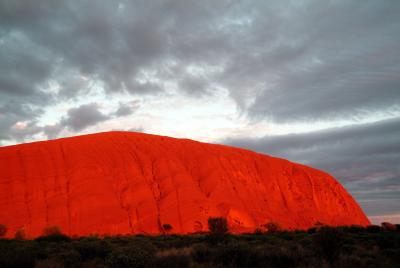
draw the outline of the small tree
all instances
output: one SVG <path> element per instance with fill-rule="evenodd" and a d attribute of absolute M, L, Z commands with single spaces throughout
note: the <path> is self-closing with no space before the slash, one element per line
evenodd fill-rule
<path fill-rule="evenodd" d="M 228 227 L 226 218 L 222 217 L 210 217 L 208 220 L 208 227 L 211 234 L 218 235 L 226 234 L 228 231 Z"/>
<path fill-rule="evenodd" d="M 8 230 L 7 226 L 3 224 L 0 224 L 0 237 L 4 237 L 6 234 Z"/>
<path fill-rule="evenodd" d="M 173 228 L 170 224 L 166 223 L 167 224 L 163 224 L 162 227 L 164 233 L 169 233 Z"/>
<path fill-rule="evenodd" d="M 24 240 L 26 237 L 25 233 L 25 229 L 24 228 L 20 228 L 16 230 L 15 234 L 14 238 L 15 236 L 15 239 L 20 240 Z"/>
<path fill-rule="evenodd" d="M 345 238 L 343 233 L 340 229 L 336 228 L 330 227 L 325 226 L 320 228 L 313 236 L 312 238 L 316 248 L 317 252 L 331 264 L 332 264 L 339 254 L 342 247 L 344 243 L 344 238 Z"/>
<path fill-rule="evenodd" d="M 62 234 L 61 231 L 60 227 L 56 226 L 48 226 L 44 228 L 42 233 L 44 237 L 45 236 L 60 235 Z"/>
<path fill-rule="evenodd" d="M 382 230 L 387 231 L 396 231 L 396 225 L 389 222 L 382 222 L 381 225 Z"/>
<path fill-rule="evenodd" d="M 265 229 L 266 229 L 267 233 L 275 233 L 280 231 L 281 229 L 280 225 L 278 224 L 280 223 L 274 222 L 268 222 L 268 223 L 264 225 Z"/>

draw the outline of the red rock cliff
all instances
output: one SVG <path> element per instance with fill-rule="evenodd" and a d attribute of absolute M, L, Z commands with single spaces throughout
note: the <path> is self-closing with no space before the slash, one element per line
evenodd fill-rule
<path fill-rule="evenodd" d="M 110 132 L 6 147 L 0 147 L 0 223 L 9 226 L 8 236 L 12 236 L 18 228 L 24 228 L 28 237 L 39 236 L 45 226 L 58 226 L 69 235 L 145 233 L 159 233 L 162 224 L 169 224 L 173 227 L 172 232 L 184 233 L 207 230 L 207 219 L 211 216 L 227 217 L 231 232 L 250 231 L 269 221 L 275 221 L 285 228 L 308 228 L 318 221 L 330 225 L 370 224 L 368 220 L 356 202 L 336 180 L 326 173 L 300 164 L 242 149 L 153 135 L 127 132 Z"/>

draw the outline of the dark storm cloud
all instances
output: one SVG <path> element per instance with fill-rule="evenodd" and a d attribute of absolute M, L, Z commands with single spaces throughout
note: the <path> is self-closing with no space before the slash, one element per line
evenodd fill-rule
<path fill-rule="evenodd" d="M 226 140 L 225 143 L 232 145 L 246 148 L 310 165 L 329 172 L 337 178 L 362 204 L 368 213 L 375 214 L 398 211 L 399 206 L 393 206 L 394 202 L 399 202 L 400 192 L 400 118 L 373 123 L 330 129 L 300 134 L 293 134 L 274 136 L 267 136 L 256 139 L 234 139 Z M 366 204 L 374 200 L 375 208 Z"/>
<path fill-rule="evenodd" d="M 79 131 L 83 130 L 88 127 L 92 126 L 112 118 L 112 115 L 102 113 L 99 109 L 99 104 L 95 103 L 91 103 L 87 104 L 84 104 L 78 107 L 72 108 L 67 111 L 67 115 L 62 118 L 57 124 L 47 125 L 38 129 L 38 132 L 43 131 L 46 136 L 50 139 L 56 138 L 63 129 L 67 128 L 74 131 Z"/>
<path fill-rule="evenodd" d="M 249 47 L 236 55 L 222 78 L 235 88 L 235 86 L 255 88 L 258 93 L 256 100 L 247 107 L 250 115 L 259 118 L 269 117 L 278 122 L 305 120 L 323 120 L 345 116 L 356 117 L 388 108 L 399 109 L 400 97 L 399 89 L 400 85 L 400 51 L 397 44 L 400 40 L 400 21 L 396 15 L 400 10 L 400 3 L 392 1 L 367 1 L 361 2 L 347 1 L 315 2 L 306 1 L 303 4 L 286 8 L 279 7 L 266 10 L 258 6 L 244 40 L 238 44 L 244 43 Z"/>
<path fill-rule="evenodd" d="M 94 103 L 89 104 L 85 104 L 78 107 L 69 109 L 67 113 L 67 117 L 61 120 L 61 125 L 69 128 L 75 131 L 79 131 L 84 129 L 89 126 L 94 125 L 98 123 L 106 120 L 110 118 L 110 117 L 106 115 L 99 111 L 98 104 Z"/>
<path fill-rule="evenodd" d="M 140 103 L 137 101 L 133 101 L 125 103 L 120 102 L 118 108 L 115 112 L 114 115 L 117 117 L 127 116 L 132 114 L 140 107 Z"/>
<path fill-rule="evenodd" d="M 399 111 L 400 95 L 400 51 L 398 47 L 400 39 L 400 1 L 305 1 L 288 3 L 283 1 L 167 1 L 15 1 L 0 0 L 0 107 L 13 100 L 18 106 L 45 107 L 58 101 L 73 98 L 79 98 L 91 90 L 91 86 L 81 81 L 79 77 L 96 82 L 104 88 L 106 94 L 125 91 L 134 94 L 160 94 L 168 90 L 164 82 L 175 81 L 185 97 L 210 96 L 216 88 L 225 87 L 245 113 L 253 118 L 260 119 L 268 118 L 276 121 L 323 120 L 342 117 L 355 118 L 390 109 Z M 18 121 L 36 120 L 41 113 L 14 118 L 3 113 L 1 118 L 2 136 L 9 136 L 9 128 Z M 201 67 L 205 73 L 193 73 L 186 69 L 191 66 Z M 47 91 L 51 82 L 61 87 L 58 92 Z"/>

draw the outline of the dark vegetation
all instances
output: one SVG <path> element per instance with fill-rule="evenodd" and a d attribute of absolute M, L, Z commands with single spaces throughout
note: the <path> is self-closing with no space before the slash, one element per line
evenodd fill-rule
<path fill-rule="evenodd" d="M 15 239 L 0 239 L 0 267 L 35 267 L 39 268 L 84 267 L 90 268 L 99 267 L 193 267 L 197 268 L 206 267 L 341 267 L 400 267 L 400 226 L 384 224 L 380 226 L 374 225 L 365 228 L 358 226 L 338 227 L 334 228 L 319 225 L 306 231 L 282 231 L 277 223 L 268 223 L 251 234 L 233 235 L 229 234 L 226 220 L 222 218 L 210 218 L 209 223 L 210 233 L 186 235 L 178 235 L 168 234 L 173 228 L 169 224 L 162 227 L 166 234 L 160 236 L 146 236 L 142 235 L 101 237 L 95 236 L 72 238 L 65 236 L 58 227 L 48 227 L 43 230 L 43 235 L 33 240 L 24 240 L 24 229 L 19 229 L 15 235 Z M 0 234 L 5 235 L 8 227 L 0 224 Z"/>

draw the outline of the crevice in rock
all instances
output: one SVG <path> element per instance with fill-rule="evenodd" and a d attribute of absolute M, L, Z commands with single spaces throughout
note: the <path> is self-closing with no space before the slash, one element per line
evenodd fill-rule
<path fill-rule="evenodd" d="M 24 201 L 28 217 L 28 224 L 31 224 L 32 222 L 32 214 L 31 209 L 29 204 L 30 204 L 28 188 L 27 181 L 27 176 L 26 167 L 22 158 L 21 151 L 19 150 L 17 150 L 17 155 L 19 163 L 20 163 L 22 175 L 22 181 L 24 188 Z"/>
<path fill-rule="evenodd" d="M 59 142 L 59 147 L 61 154 L 62 161 L 64 166 L 64 174 L 66 182 L 65 184 L 66 190 L 66 204 L 68 219 L 68 234 L 72 233 L 71 232 L 71 217 L 70 198 L 70 184 L 69 167 L 67 162 L 67 158 L 65 153 L 64 148 L 62 141 Z"/>
<path fill-rule="evenodd" d="M 159 231 L 160 232 L 164 231 L 163 230 L 161 221 L 160 216 L 160 202 L 162 193 L 161 192 L 160 186 L 156 179 L 155 172 L 155 160 L 152 160 L 151 163 L 151 178 L 152 180 L 150 184 L 150 188 L 152 192 L 153 197 L 155 202 L 157 215 L 157 223 Z"/>

